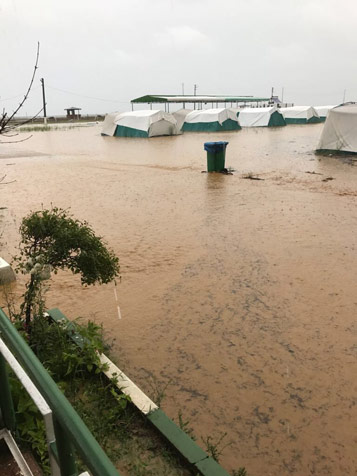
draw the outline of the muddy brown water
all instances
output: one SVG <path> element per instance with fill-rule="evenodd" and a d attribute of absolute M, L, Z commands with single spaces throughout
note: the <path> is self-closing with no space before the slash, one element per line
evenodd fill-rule
<path fill-rule="evenodd" d="M 69 207 L 76 217 L 87 220 L 120 256 L 122 280 L 117 289 L 121 315 L 119 320 L 113 285 L 81 289 L 78 278 L 64 272 L 54 277 L 47 298 L 49 306 L 58 307 L 69 317 L 83 316 L 103 323 L 109 337 L 115 339 L 114 353 L 123 370 L 155 400 L 160 389 L 167 385 L 162 408 L 176 420 L 179 408 L 199 438 L 211 435 L 214 441 L 227 432 L 220 461 L 229 470 L 245 465 L 249 476 L 285 474 L 302 476 L 310 474 L 329 475 L 356 475 L 356 387 L 357 169 L 351 161 L 313 155 L 323 125 L 313 125 L 268 129 L 247 129 L 237 132 L 214 134 L 195 134 L 148 139 L 101 138 L 99 126 L 62 131 L 36 132 L 24 143 L 0 146 L 0 173 L 9 184 L 1 186 L 2 257 L 9 259 L 16 249 L 20 219 L 29 211 L 52 206 Z M 205 174 L 204 142 L 208 140 L 229 140 L 226 165 L 235 168 L 234 175 Z M 250 173 L 265 179 L 256 182 L 242 177 Z M 20 278 L 16 293 L 22 291 Z"/>

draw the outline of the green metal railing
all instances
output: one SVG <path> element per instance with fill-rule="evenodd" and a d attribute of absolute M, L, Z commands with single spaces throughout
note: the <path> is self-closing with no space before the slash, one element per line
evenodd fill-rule
<path fill-rule="evenodd" d="M 59 389 L 46 370 L 15 328 L 1 308 L 0 309 L 0 336 L 9 348 L 44 398 L 53 413 L 53 420 L 54 432 L 56 441 L 49 445 L 49 450 L 58 462 L 60 474 L 62 476 L 77 476 L 78 472 L 76 468 L 74 451 L 74 447 L 94 476 L 120 476 L 118 472 L 82 420 Z M 9 430 L 14 431 L 16 426 L 15 415 L 12 402 L 10 389 L 4 357 L 0 353 L 0 403 L 2 418 L 5 425 Z"/>

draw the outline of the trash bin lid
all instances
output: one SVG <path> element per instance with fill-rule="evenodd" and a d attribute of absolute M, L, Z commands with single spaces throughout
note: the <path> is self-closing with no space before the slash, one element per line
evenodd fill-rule
<path fill-rule="evenodd" d="M 230 143 L 229 142 L 223 141 L 220 141 L 216 142 L 208 142 L 204 143 L 204 150 L 206 150 L 208 152 L 219 152 L 225 150 L 226 146 Z"/>

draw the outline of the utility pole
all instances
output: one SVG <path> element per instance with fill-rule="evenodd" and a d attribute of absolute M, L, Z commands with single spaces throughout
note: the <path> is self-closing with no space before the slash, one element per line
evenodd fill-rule
<path fill-rule="evenodd" d="M 194 96 L 196 96 L 197 88 L 198 88 L 197 84 L 194 84 Z"/>
<path fill-rule="evenodd" d="M 47 119 L 46 108 L 45 91 L 44 82 L 44 78 L 41 78 L 40 80 L 42 84 L 42 88 L 43 104 L 43 108 L 44 124 L 47 125 Z"/>
<path fill-rule="evenodd" d="M 182 94 L 184 97 L 184 83 L 182 83 Z"/>
<path fill-rule="evenodd" d="M 281 101 L 283 104 L 284 98 L 284 87 L 282 87 L 282 97 Z"/>

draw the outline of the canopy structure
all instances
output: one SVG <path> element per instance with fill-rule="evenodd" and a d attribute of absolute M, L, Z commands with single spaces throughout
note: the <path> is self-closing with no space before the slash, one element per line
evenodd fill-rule
<path fill-rule="evenodd" d="M 335 105 L 329 105 L 325 106 L 314 106 L 314 108 L 320 117 L 321 122 L 323 122 L 325 121 L 328 114 L 329 110 L 337 106 Z"/>
<path fill-rule="evenodd" d="M 337 151 L 349 153 L 357 153 L 357 103 L 346 103 L 330 109 L 325 123 L 317 149 L 319 151 Z"/>
<path fill-rule="evenodd" d="M 311 106 L 294 106 L 290 107 L 285 107 L 279 108 L 284 117 L 287 124 L 300 124 L 317 123 L 321 122 L 318 114 L 315 109 Z"/>
<path fill-rule="evenodd" d="M 241 129 L 236 113 L 230 109 L 222 108 L 215 109 L 210 109 L 193 111 L 186 115 L 182 130 L 185 132 L 187 131 L 194 132 L 213 132 L 237 130 Z"/>
<path fill-rule="evenodd" d="M 168 135 L 174 135 L 178 133 L 176 119 L 170 114 L 157 110 L 141 110 L 128 112 L 108 114 L 103 122 L 102 135 L 107 135 L 119 137 L 150 137 Z"/>
<path fill-rule="evenodd" d="M 173 103 L 182 103 L 183 107 L 187 104 L 193 104 L 196 110 L 196 104 L 198 109 L 202 109 L 202 106 L 206 104 L 211 104 L 214 108 L 214 104 L 218 108 L 219 104 L 229 105 L 238 104 L 265 103 L 269 102 L 271 98 L 250 96 L 220 95 L 199 95 L 201 96 L 193 95 L 147 95 L 131 100 L 132 106 L 137 103 L 149 103 L 151 108 L 153 103 L 158 103 L 165 104 L 165 110 L 169 111 L 169 105 Z"/>
<path fill-rule="evenodd" d="M 238 117 L 240 125 L 243 127 L 272 127 L 285 126 L 286 124 L 284 117 L 280 111 L 280 109 L 275 106 L 270 107 L 262 108 L 245 108 L 238 110 L 233 109 L 236 113 Z"/>

